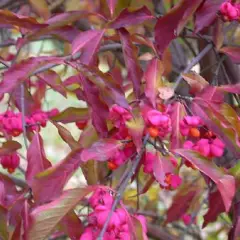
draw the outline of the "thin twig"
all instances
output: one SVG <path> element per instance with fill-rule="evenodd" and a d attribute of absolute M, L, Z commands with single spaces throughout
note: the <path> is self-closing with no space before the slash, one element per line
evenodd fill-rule
<path fill-rule="evenodd" d="M 122 183 L 117 193 L 111 209 L 109 213 L 105 223 L 97 239 L 98 240 L 103 240 L 104 235 L 107 229 L 108 225 L 113 213 L 114 212 L 122 197 L 123 193 L 126 188 L 129 181 L 134 174 L 141 159 L 144 152 L 147 141 L 149 137 L 148 133 L 144 138 L 143 145 L 140 151 L 137 155 L 131 169 L 128 173 L 127 177 L 125 179 Z"/>
<path fill-rule="evenodd" d="M 28 149 L 27 136 L 26 126 L 25 115 L 25 92 L 24 83 L 22 83 L 21 86 L 21 91 L 20 95 L 21 97 L 20 96 L 21 100 L 21 109 L 22 115 L 21 113 L 22 121 L 23 135 L 25 147 L 26 147 L 26 151 Z"/>
<path fill-rule="evenodd" d="M 193 59 L 189 65 L 184 69 L 183 73 L 186 73 L 192 69 L 192 67 L 193 67 L 209 52 L 212 48 L 213 46 L 210 42 L 198 55 L 194 58 Z M 176 80 L 173 88 L 175 91 L 179 85 L 180 84 L 182 79 L 182 75 L 180 74 Z"/>

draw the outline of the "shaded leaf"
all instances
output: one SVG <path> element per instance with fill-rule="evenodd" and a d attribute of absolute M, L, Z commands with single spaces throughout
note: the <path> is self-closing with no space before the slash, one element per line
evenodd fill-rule
<path fill-rule="evenodd" d="M 213 36 L 213 40 L 216 48 L 218 50 L 222 47 L 224 40 L 224 33 L 223 29 L 224 23 L 219 17 L 216 21 L 214 28 Z"/>
<path fill-rule="evenodd" d="M 97 142 L 93 144 L 90 148 L 84 149 L 83 150 L 81 154 L 81 158 L 83 162 L 93 159 L 97 161 L 106 161 L 115 155 L 119 150 L 119 149 L 122 145 L 120 141 L 112 139 L 102 139 Z"/>
<path fill-rule="evenodd" d="M 33 184 L 35 176 L 39 173 L 52 166 L 48 159 L 47 161 L 46 155 L 44 149 L 43 141 L 41 135 L 38 133 L 36 133 L 33 138 L 29 147 L 27 151 L 27 168 L 25 176 L 27 181 L 30 186 Z"/>
<path fill-rule="evenodd" d="M 85 163 L 82 164 L 81 168 L 84 176 L 88 185 L 93 185 L 98 184 L 99 180 L 98 179 L 98 173 L 99 169 L 98 166 L 98 162 L 95 160 L 90 160 Z"/>
<path fill-rule="evenodd" d="M 70 210 L 67 215 L 64 216 L 60 222 L 60 229 L 65 233 L 73 240 L 78 240 L 80 237 L 83 231 L 83 225 L 81 221 L 77 215 L 74 211 L 75 210 Z"/>
<path fill-rule="evenodd" d="M 144 78 L 146 81 L 145 94 L 146 96 L 150 101 L 154 108 L 156 108 L 156 100 L 158 92 L 158 88 L 162 86 L 163 85 L 162 80 L 162 75 L 164 71 L 164 69 L 161 61 L 156 58 L 154 58 L 149 62 L 146 70 L 144 74 Z"/>
<path fill-rule="evenodd" d="M 58 132 L 63 141 L 67 143 L 72 150 L 79 148 L 79 144 L 73 137 L 69 130 L 63 126 L 57 123 L 52 122 L 54 126 L 58 129 Z"/>
<path fill-rule="evenodd" d="M 140 94 L 140 86 L 143 73 L 141 68 L 137 60 L 137 50 L 136 46 L 134 46 L 130 39 L 130 35 L 126 29 L 122 28 L 123 29 L 119 29 L 118 32 L 120 36 L 124 58 L 125 63 L 128 73 L 129 77 L 132 82 L 135 95 L 136 98 L 139 98 Z"/>
<path fill-rule="evenodd" d="M 9 140 L 7 141 L 2 143 L 2 146 L 0 148 L 0 156 L 12 153 L 16 151 L 22 147 L 22 146 L 19 142 L 11 140 Z"/>
<path fill-rule="evenodd" d="M 219 51 L 225 54 L 230 57 L 233 62 L 237 64 L 239 64 L 240 62 L 240 47 L 224 47 L 219 50 Z"/>
<path fill-rule="evenodd" d="M 186 114 L 186 112 L 185 108 L 183 104 L 179 102 L 175 102 L 172 107 L 171 110 L 170 116 L 171 118 L 172 130 L 170 140 L 171 138 L 170 143 L 171 149 L 174 149 L 179 148 L 183 146 L 184 138 L 180 131 L 180 123 Z"/>
<path fill-rule="evenodd" d="M 45 19 L 48 19 L 49 18 L 51 14 L 47 4 L 46 0 L 39 0 L 37 1 L 33 0 L 29 0 L 29 1 L 33 8 L 37 13 L 37 14 Z"/>
<path fill-rule="evenodd" d="M 88 108 L 79 108 L 69 107 L 58 114 L 52 117 L 51 118 L 52 121 L 60 122 L 65 123 L 69 123 L 79 121 L 87 121 L 89 118 L 89 112 Z"/>
<path fill-rule="evenodd" d="M 109 23 L 109 27 L 112 28 L 118 29 L 124 27 L 131 25 L 140 24 L 147 20 L 154 19 L 154 18 L 151 13 L 146 6 L 145 6 L 141 8 L 130 12 L 127 8 L 122 11 L 116 19 Z"/>
<path fill-rule="evenodd" d="M 98 88 L 101 95 L 101 99 L 104 100 L 109 107 L 113 105 L 113 104 L 117 104 L 125 108 L 128 108 L 128 104 L 121 86 L 109 73 L 104 73 L 100 71 L 97 67 L 91 67 L 91 68 L 83 64 L 75 64 L 71 63 L 70 65 L 75 68 L 79 71 L 81 72 L 81 74 L 77 76 L 80 79 L 78 81 L 83 84 L 83 87 L 85 92 L 87 96 L 85 97 L 89 97 L 88 95 L 89 91 L 93 92 L 96 91 L 93 86 L 95 85 Z M 93 85 L 88 84 L 88 80 L 93 84 Z"/>
<path fill-rule="evenodd" d="M 209 194 L 209 207 L 208 212 L 204 215 L 204 219 L 203 228 L 207 226 L 210 223 L 216 221 L 219 214 L 225 211 L 224 203 L 223 203 L 220 192 L 218 190 L 214 192 Z"/>
<path fill-rule="evenodd" d="M 184 186 L 184 188 L 179 189 L 178 193 L 174 196 L 173 201 L 171 206 L 167 211 L 167 217 L 166 221 L 167 223 L 175 221 L 180 219 L 184 213 L 186 213 L 191 204 L 192 201 L 194 197 L 197 193 L 197 190 L 190 186 Z"/>
<path fill-rule="evenodd" d="M 198 32 L 202 30 L 206 27 L 210 26 L 217 16 L 217 12 L 220 8 L 220 6 L 224 0 L 205 0 L 200 6 L 197 10 L 195 14 L 195 32 Z"/>
<path fill-rule="evenodd" d="M 70 11 L 62 13 L 56 15 L 51 18 L 45 23 L 49 24 L 43 28 L 32 32 L 25 36 L 28 40 L 32 40 L 37 38 L 43 35 L 50 33 L 59 29 L 75 22 L 81 19 L 88 18 L 92 16 L 94 16 L 98 18 L 100 20 L 105 21 L 105 18 L 101 15 L 97 13 L 93 13 L 85 11 Z M 59 35 L 61 32 L 60 30 Z"/>
<path fill-rule="evenodd" d="M 229 233 L 228 239 L 231 240 L 238 240 L 240 235 L 240 201 L 239 201 L 235 203 L 233 207 L 233 222 L 232 227 Z"/>
<path fill-rule="evenodd" d="M 190 93 L 194 94 L 198 92 L 201 92 L 205 87 L 209 85 L 209 83 L 202 77 L 198 74 L 194 72 L 190 72 L 192 73 L 185 73 L 181 74 L 183 78 L 190 86 Z"/>
<path fill-rule="evenodd" d="M 4 240 L 8 240 L 9 239 L 9 235 L 7 223 L 7 210 L 1 206 L 0 207 L 0 239 Z"/>
<path fill-rule="evenodd" d="M 210 161 L 206 158 L 202 156 L 197 152 L 192 150 L 180 149 L 178 149 L 173 151 L 186 159 L 190 162 L 198 169 L 210 178 L 216 183 L 218 189 L 221 194 L 222 198 L 226 211 L 227 212 L 228 212 L 231 206 L 233 198 L 235 194 L 235 180 L 233 176 L 229 175 L 224 175 L 223 171 L 219 168 L 212 162 Z"/>
<path fill-rule="evenodd" d="M 179 33 L 193 14 L 196 9 L 202 1 L 200 0 L 182 0 L 178 5 L 170 10 L 167 14 L 162 17 L 159 18 L 155 26 L 154 32 L 155 36 L 155 38 L 156 48 L 160 57 L 162 57 L 163 54 L 165 50 L 171 41 L 176 38 Z"/>
<path fill-rule="evenodd" d="M 49 235 L 57 225 L 71 209 L 73 209 L 80 200 L 88 194 L 94 190 L 94 187 L 87 187 L 81 188 L 71 189 L 63 192 L 58 198 L 51 202 L 47 204 L 38 207 L 33 210 L 30 215 L 31 220 L 29 230 L 27 234 L 28 239 L 35 240 L 40 240 L 44 239 L 49 236 Z"/>

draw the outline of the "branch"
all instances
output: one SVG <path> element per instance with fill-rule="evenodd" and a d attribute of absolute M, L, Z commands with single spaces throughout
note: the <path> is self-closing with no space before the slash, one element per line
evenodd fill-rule
<path fill-rule="evenodd" d="M 193 59 L 189 65 L 184 69 L 183 73 L 185 73 L 189 72 L 192 68 L 193 67 L 209 52 L 212 48 L 213 47 L 212 43 L 209 43 L 198 55 L 194 58 Z M 175 84 L 173 88 L 175 90 L 176 90 L 181 82 L 182 78 L 181 73 L 176 80 Z"/>
<path fill-rule="evenodd" d="M 134 174 L 145 150 L 145 148 L 149 135 L 147 134 L 144 139 L 143 141 L 143 145 L 140 151 L 137 155 L 131 169 L 125 179 L 122 183 L 117 193 L 111 209 L 109 213 L 105 223 L 97 239 L 98 240 L 103 240 L 104 235 L 107 229 L 108 225 L 113 213 L 114 212 L 122 197 L 123 193 L 127 186 L 129 181 Z"/>
<path fill-rule="evenodd" d="M 158 226 L 151 224 L 147 224 L 147 228 L 148 230 L 147 235 L 152 238 L 162 240 L 178 240 L 178 237 L 176 237 L 170 234 L 164 230 L 159 226 Z"/>

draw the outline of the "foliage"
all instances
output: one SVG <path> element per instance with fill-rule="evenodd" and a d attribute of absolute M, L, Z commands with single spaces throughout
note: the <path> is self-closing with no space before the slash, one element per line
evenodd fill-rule
<path fill-rule="evenodd" d="M 1 145 L 0 150 L 0 240 L 20 240 L 69 239 L 77 240 L 152 239 L 181 239 L 185 236 L 195 239 L 217 239 L 219 233 L 231 240 L 240 238 L 239 160 L 240 156 L 240 87 L 237 70 L 240 59 L 240 34 L 239 30 L 240 14 L 240 1 L 220 0 L 147 0 L 59 1 L 55 0 L 23 1 L 2 0 L 0 4 L 0 23 L 1 27 L 0 54 L 1 73 L 0 92 L 1 109 L 0 118 Z M 52 161 L 46 152 L 46 141 L 53 132 L 43 133 L 45 127 L 50 125 L 55 129 L 57 138 L 68 145 L 69 151 L 62 160 L 56 151 L 57 162 Z M 55 92 L 57 100 L 63 108 L 59 109 L 50 103 L 46 110 L 48 92 Z M 67 186 L 73 177 L 84 178 L 84 183 L 75 188 Z M 45 51 L 43 46 L 46 41 L 53 44 L 53 49 Z M 33 46 L 36 42 L 42 46 L 38 52 L 34 51 Z M 71 95 L 76 104 L 67 104 Z M 82 170 L 76 175 L 77 170 Z"/>

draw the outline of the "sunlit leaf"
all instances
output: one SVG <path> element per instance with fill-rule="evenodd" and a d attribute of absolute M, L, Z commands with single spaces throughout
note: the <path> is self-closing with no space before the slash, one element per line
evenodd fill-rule
<path fill-rule="evenodd" d="M 71 131 L 69 131 L 63 126 L 57 123 L 52 122 L 54 125 L 58 130 L 59 135 L 60 135 L 64 142 L 66 142 L 72 150 L 75 149 L 79 148 L 79 144 L 73 137 L 70 132 Z"/>
<path fill-rule="evenodd" d="M 158 88 L 162 86 L 163 85 L 162 80 L 162 75 L 164 71 L 164 69 L 161 61 L 156 58 L 150 61 L 144 74 L 144 78 L 146 81 L 145 93 L 148 98 L 153 106 L 154 107 L 156 107 L 156 100 L 158 92 Z"/>
<path fill-rule="evenodd" d="M 88 194 L 94 190 L 94 187 L 86 187 L 82 188 L 71 189 L 63 192 L 58 198 L 51 202 L 40 206 L 36 208 L 31 212 L 30 217 L 31 220 L 29 230 L 27 234 L 28 239 L 35 240 L 40 240 L 44 239 L 49 236 L 49 235 L 54 229 L 57 225 L 72 208 L 74 208 L 79 201 Z"/>
<path fill-rule="evenodd" d="M 221 169 L 217 167 L 214 163 L 210 161 L 205 157 L 201 156 L 198 152 L 192 150 L 180 149 L 173 151 L 186 159 L 190 162 L 198 169 L 205 174 L 215 182 L 222 197 L 226 212 L 228 212 L 231 206 L 233 198 L 235 194 L 235 180 L 233 176 L 229 175 L 225 175 Z"/>
<path fill-rule="evenodd" d="M 69 107 L 58 114 L 52 117 L 51 118 L 52 121 L 60 122 L 65 123 L 67 123 L 79 121 L 85 121 L 89 119 L 89 112 L 88 108 L 79 108 Z"/>
<path fill-rule="evenodd" d="M 2 143 L 2 146 L 0 148 L 0 156 L 3 155 L 9 154 L 14 152 L 22 147 L 22 146 L 19 142 L 11 140 L 9 140 L 7 141 Z"/>
<path fill-rule="evenodd" d="M 102 139 L 93 144 L 90 148 L 84 149 L 83 150 L 81 154 L 81 158 L 83 162 L 87 162 L 89 160 L 93 159 L 97 161 L 106 161 L 108 160 L 116 154 L 122 145 L 122 144 L 120 141 L 112 139 Z"/>
<path fill-rule="evenodd" d="M 27 151 L 27 162 L 26 179 L 28 183 L 31 186 L 33 184 L 35 176 L 40 172 L 41 172 L 50 167 L 51 167 L 51 164 L 47 158 L 44 150 L 43 141 L 41 135 L 38 133 L 36 133 L 33 138 L 31 143 Z"/>
<path fill-rule="evenodd" d="M 34 0 L 29 0 L 30 3 L 35 11 L 41 16 L 45 19 L 48 19 L 49 18 L 51 14 L 49 10 L 48 5 L 46 1 L 47 0 L 40 0 L 36 1 Z"/>
<path fill-rule="evenodd" d="M 185 108 L 183 104 L 179 102 L 177 102 L 173 104 L 170 115 L 171 117 L 172 128 L 170 145 L 172 150 L 173 149 L 179 148 L 183 146 L 184 139 L 184 135 L 183 137 L 180 130 L 180 123 L 186 114 L 186 112 Z"/>

